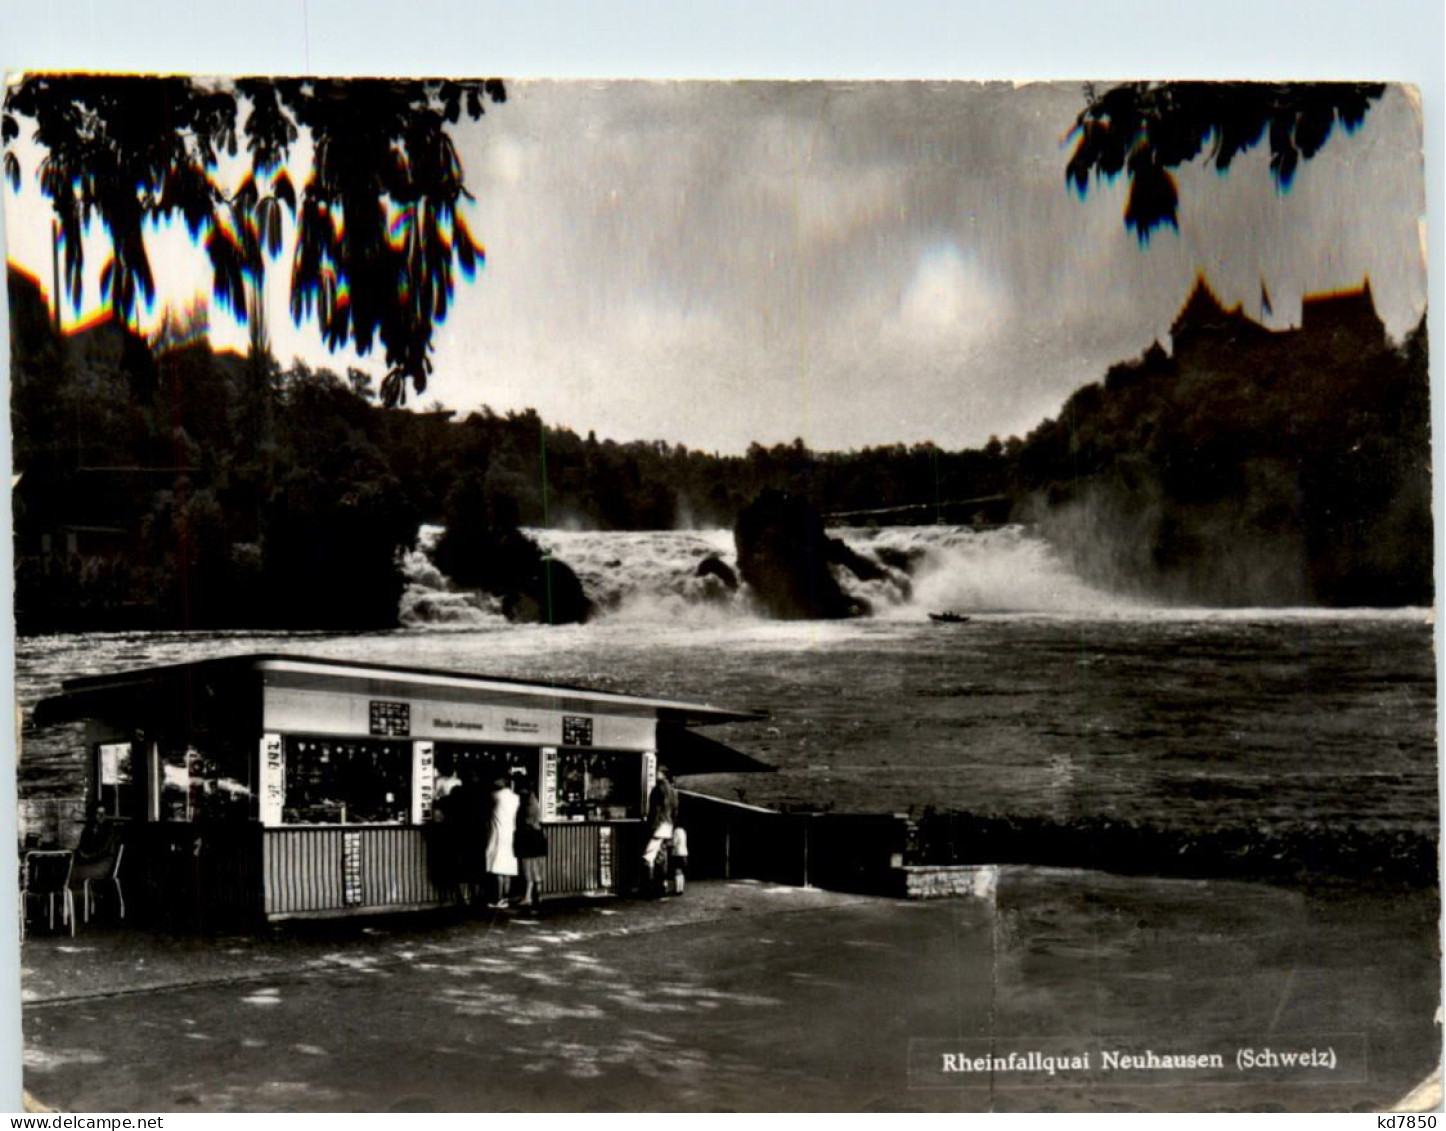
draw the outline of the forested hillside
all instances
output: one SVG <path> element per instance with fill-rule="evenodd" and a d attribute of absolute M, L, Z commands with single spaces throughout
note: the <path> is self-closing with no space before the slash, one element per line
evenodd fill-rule
<path fill-rule="evenodd" d="M 1401 346 L 1388 341 L 1375 318 L 1368 291 L 1308 300 L 1301 329 L 1271 333 L 1239 312 L 1223 310 L 1202 283 L 1175 324 L 1173 356 L 1156 345 L 1070 396 L 1057 418 L 1043 423 L 1026 438 L 1015 465 L 1018 517 L 1033 518 L 1085 575 L 1108 586 L 1191 603 L 1232 605 L 1429 605 L 1433 595 L 1429 385 L 1425 317 Z"/>
<path fill-rule="evenodd" d="M 1081 389 L 1027 437 L 949 453 L 929 444 L 816 454 L 799 442 L 724 457 L 662 442 L 617 442 L 547 424 L 534 413 L 411 411 L 380 408 L 367 374 L 281 365 L 260 349 L 247 358 L 210 349 L 203 311 L 175 317 L 150 341 L 109 322 L 58 337 L 35 280 L 10 272 L 17 621 L 21 632 L 140 627 L 386 627 L 396 623 L 402 559 L 424 521 L 466 529 L 474 557 L 494 538 L 519 572 L 537 572 L 537 556 L 506 532 L 518 526 L 574 525 L 607 530 L 729 525 L 764 490 L 783 491 L 851 521 L 1035 521 L 1087 577 L 1112 587 L 1174 600 L 1213 604 L 1424 604 L 1432 600 L 1429 411 L 1424 322 L 1400 347 L 1386 340 L 1359 300 L 1319 305 L 1301 331 L 1274 333 L 1196 293 L 1176 324 L 1172 354 L 1156 346 Z M 498 571 L 480 566 L 458 572 L 489 579 Z"/>
<path fill-rule="evenodd" d="M 33 279 L 11 270 L 13 413 L 18 623 L 22 632 L 125 627 L 381 627 L 393 625 L 402 584 L 398 555 L 414 543 L 419 523 L 457 521 L 448 504 L 501 513 L 522 526 L 575 525 L 601 529 L 648 529 L 731 524 L 738 510 L 768 487 L 802 494 L 829 511 L 925 504 L 933 514 L 946 501 L 1001 493 L 1007 464 L 1002 448 L 946 453 L 930 445 L 897 445 L 845 454 L 811 452 L 800 442 L 724 457 L 662 442 L 618 442 L 549 425 L 531 411 L 499 415 L 485 409 L 461 419 L 444 410 L 412 412 L 379 407 L 368 374 L 282 365 L 263 353 L 249 358 L 210 349 L 203 312 L 173 319 L 153 341 L 108 322 L 59 337 L 53 332 L 44 296 Z"/>

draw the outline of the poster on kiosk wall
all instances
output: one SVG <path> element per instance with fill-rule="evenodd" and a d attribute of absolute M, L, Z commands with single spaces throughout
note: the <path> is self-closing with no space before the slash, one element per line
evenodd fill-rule
<path fill-rule="evenodd" d="M 261 739 L 259 792 L 260 796 L 260 821 L 263 826 L 274 827 L 282 824 L 285 793 L 285 757 L 282 736 L 275 734 L 267 734 Z"/>
<path fill-rule="evenodd" d="M 434 745 L 431 741 L 418 740 L 413 743 L 412 787 L 413 786 L 411 819 L 414 824 L 425 825 L 433 819 L 435 768 Z"/>
<path fill-rule="evenodd" d="M 555 747 L 544 747 L 541 752 L 542 758 L 541 803 L 542 817 L 545 822 L 555 822 L 558 818 L 559 807 L 558 802 L 559 780 L 558 751 Z"/>

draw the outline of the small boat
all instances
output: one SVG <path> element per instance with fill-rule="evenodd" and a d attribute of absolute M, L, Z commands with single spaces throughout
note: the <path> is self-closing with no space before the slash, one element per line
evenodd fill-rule
<path fill-rule="evenodd" d="M 930 612 L 928 615 L 931 621 L 938 623 L 947 623 L 952 624 L 967 623 L 971 617 L 952 611 L 944 611 L 942 612 Z"/>

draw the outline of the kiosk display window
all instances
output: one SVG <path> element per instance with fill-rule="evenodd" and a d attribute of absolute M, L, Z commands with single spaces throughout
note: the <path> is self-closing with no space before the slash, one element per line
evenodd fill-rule
<path fill-rule="evenodd" d="M 103 813 L 113 818 L 134 818 L 140 816 L 140 794 L 134 770 L 132 744 L 126 743 L 98 743 L 95 752 L 98 767 L 96 799 Z"/>
<path fill-rule="evenodd" d="M 509 777 L 515 789 L 528 788 L 538 795 L 540 775 L 540 751 L 535 747 L 488 745 L 466 743 L 438 742 L 435 746 L 435 764 L 439 775 L 453 773 L 465 783 L 475 783 L 488 792 L 497 777 Z"/>
<path fill-rule="evenodd" d="M 159 777 L 159 818 L 164 821 L 231 820 L 249 820 L 257 817 L 257 803 L 251 750 L 247 747 L 217 739 L 199 739 L 194 742 L 162 741 L 158 747 Z"/>
<path fill-rule="evenodd" d="M 635 751 L 616 751 L 581 749 L 562 749 L 558 755 L 557 811 L 560 818 L 572 820 L 621 820 L 636 819 L 642 817 L 641 776 L 641 755 Z"/>
<path fill-rule="evenodd" d="M 362 824 L 405 823 L 409 819 L 411 791 L 412 753 L 410 743 L 343 739 L 287 737 L 285 741 L 285 797 L 282 821 L 287 824 Z"/>

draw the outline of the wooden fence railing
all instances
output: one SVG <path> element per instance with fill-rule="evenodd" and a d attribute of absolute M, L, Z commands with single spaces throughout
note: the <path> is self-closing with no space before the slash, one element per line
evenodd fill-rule
<path fill-rule="evenodd" d="M 879 893 L 893 891 L 894 869 L 903 862 L 911 833 L 910 821 L 899 815 L 885 815 L 782 812 L 680 790 L 680 822 L 688 832 L 690 874 L 700 878 L 748 878 L 785 884 L 823 887 L 843 891 Z"/>

